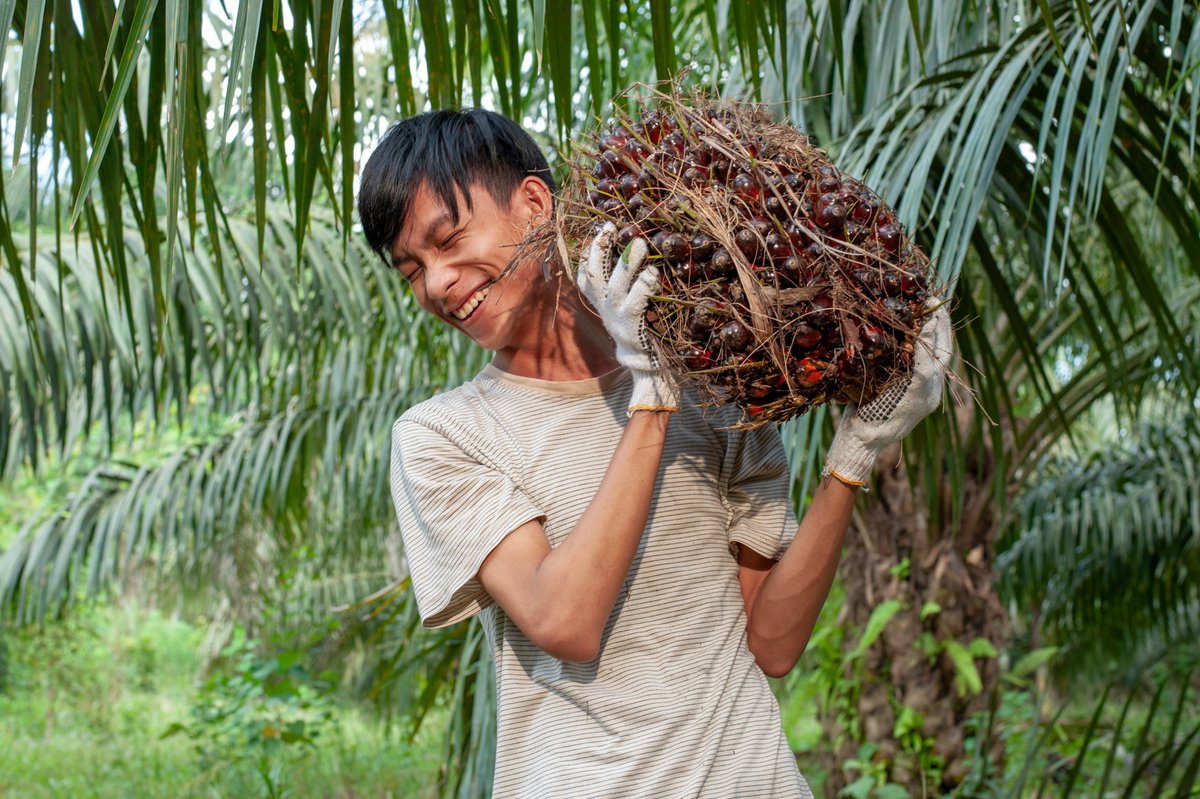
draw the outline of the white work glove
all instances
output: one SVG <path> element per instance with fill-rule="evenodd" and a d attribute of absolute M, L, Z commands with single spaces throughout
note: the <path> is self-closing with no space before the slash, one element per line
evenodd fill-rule
<path fill-rule="evenodd" d="M 931 413 L 941 404 L 944 376 L 952 351 L 952 332 L 949 314 L 943 305 L 934 311 L 925 322 L 916 342 L 911 378 L 896 384 L 862 407 L 852 404 L 847 404 L 827 456 L 822 476 L 832 475 L 847 485 L 865 485 L 878 454 L 886 447 L 907 435 L 921 419 Z M 931 299 L 929 305 L 938 304 L 941 300 Z"/>
<path fill-rule="evenodd" d="M 655 267 L 641 268 L 649 249 L 644 239 L 635 239 L 613 265 L 616 228 L 609 222 L 594 239 L 581 260 L 577 274 L 577 284 L 584 297 L 593 305 L 616 346 L 616 359 L 632 372 L 633 386 L 628 414 L 638 410 L 675 411 L 679 408 L 679 387 L 675 378 L 661 368 L 654 353 L 645 327 L 644 316 L 651 295 L 659 289 L 658 271 Z"/>

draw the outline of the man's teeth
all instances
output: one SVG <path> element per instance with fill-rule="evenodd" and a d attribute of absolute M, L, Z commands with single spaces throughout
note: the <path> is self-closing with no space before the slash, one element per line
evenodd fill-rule
<path fill-rule="evenodd" d="M 482 288 L 478 291 L 465 303 L 457 310 L 453 312 L 454 316 L 459 320 L 463 320 L 468 317 L 487 295 L 491 286 Z"/>

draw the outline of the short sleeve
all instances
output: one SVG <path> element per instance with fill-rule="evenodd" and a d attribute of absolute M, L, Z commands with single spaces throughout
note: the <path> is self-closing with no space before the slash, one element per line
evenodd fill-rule
<path fill-rule="evenodd" d="M 752 430 L 730 429 L 723 473 L 726 500 L 731 512 L 727 538 L 732 551 L 744 545 L 767 558 L 780 558 L 794 536 L 797 527 L 789 498 L 791 481 L 787 458 L 778 429 L 775 425 L 765 425 Z"/>
<path fill-rule="evenodd" d="M 495 453 L 487 453 L 474 442 L 454 441 L 442 431 L 402 418 L 393 425 L 390 482 L 391 490 L 419 612 L 425 627 L 444 627 L 468 618 L 493 602 L 476 577 L 483 560 L 502 539 L 525 522 L 545 516 L 507 472 Z"/>

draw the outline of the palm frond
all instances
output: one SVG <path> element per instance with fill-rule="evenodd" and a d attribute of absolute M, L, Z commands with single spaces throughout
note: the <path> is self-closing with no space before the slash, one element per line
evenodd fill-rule
<path fill-rule="evenodd" d="M 1100 653 L 1126 651 L 1134 654 L 1149 646 L 1194 639 L 1200 631 L 1200 454 L 1200 427 L 1189 413 L 1177 420 L 1144 426 L 1134 444 L 1103 451 L 1088 459 L 1058 458 L 1037 471 L 1014 507 L 1013 542 L 997 561 L 1007 590 L 1020 600 L 1040 608 L 1040 622 L 1049 639 L 1066 645 L 1064 656 L 1076 666 L 1104 668 Z"/>

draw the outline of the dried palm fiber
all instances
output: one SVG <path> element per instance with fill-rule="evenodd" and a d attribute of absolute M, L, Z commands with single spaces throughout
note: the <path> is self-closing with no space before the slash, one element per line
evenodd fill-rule
<path fill-rule="evenodd" d="M 650 262 L 659 266 L 661 288 L 645 318 L 664 362 L 717 404 L 738 403 L 747 426 L 786 420 L 826 401 L 865 403 L 911 372 L 915 340 L 926 314 L 932 274 L 929 259 L 905 234 L 891 209 L 859 181 L 842 174 L 803 132 L 774 120 L 761 105 L 723 100 L 696 93 L 647 89 L 599 133 L 578 144 L 556 219 L 560 247 L 584 246 L 604 223 L 613 222 L 619 230 L 616 247 L 623 248 L 636 236 L 650 242 Z"/>

